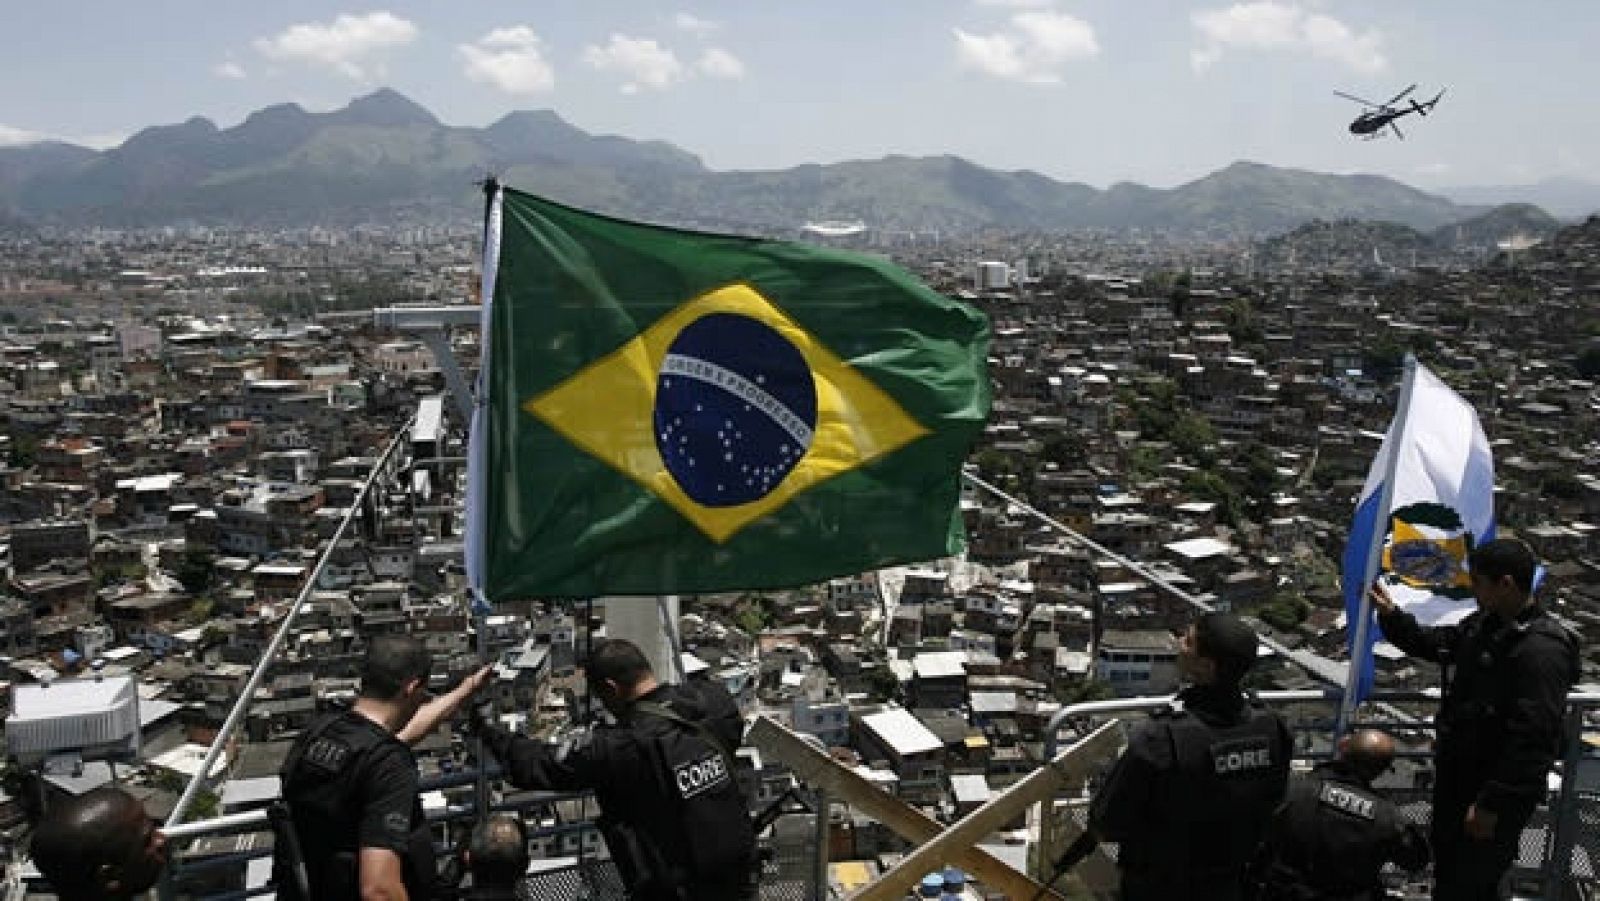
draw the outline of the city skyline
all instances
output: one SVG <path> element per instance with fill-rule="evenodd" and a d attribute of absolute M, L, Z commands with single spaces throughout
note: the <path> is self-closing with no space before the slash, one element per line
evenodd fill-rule
<path fill-rule="evenodd" d="M 482 126 L 514 110 L 551 109 L 585 131 L 666 140 L 701 157 L 713 170 L 768 169 L 887 156 L 954 154 L 996 169 L 1031 169 L 1061 180 L 1103 186 L 1123 180 L 1170 188 L 1242 159 L 1328 172 L 1371 172 L 1425 187 L 1530 183 L 1549 178 L 1599 179 L 1600 114 L 1585 99 L 1585 44 L 1600 32 L 1600 8 L 1574 2 L 1544 4 L 1510 15 L 1485 3 L 1164 2 L 1128 9 L 1105 0 L 946 0 L 850 7 L 830 2 L 794 9 L 764 4 L 709 2 L 575 8 L 487 3 L 447 13 L 408 1 L 368 9 L 309 2 L 220 10 L 185 2 L 133 9 L 105 3 L 19 10 L 1 43 L 14 76 L 0 85 L 0 145 L 50 138 L 109 147 L 142 128 L 204 116 L 227 128 L 255 109 L 286 101 L 325 111 L 387 85 L 454 125 Z M 1451 89 L 1433 117 L 1405 121 L 1409 140 L 1360 141 L 1344 130 L 1360 108 L 1332 95 L 1336 89 L 1381 101 L 1414 81 L 1420 93 Z"/>

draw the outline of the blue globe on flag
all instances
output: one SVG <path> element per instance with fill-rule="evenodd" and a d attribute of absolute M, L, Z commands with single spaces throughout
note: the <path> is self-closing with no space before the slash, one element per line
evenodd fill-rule
<path fill-rule="evenodd" d="M 655 444 L 669 473 L 689 498 L 706 507 L 727 507 L 753 502 L 772 492 L 803 458 L 811 445 L 817 424 L 818 402 L 813 376 L 799 350 L 774 328 L 752 317 L 722 312 L 705 315 L 684 327 L 670 344 L 657 379 L 653 416 Z"/>

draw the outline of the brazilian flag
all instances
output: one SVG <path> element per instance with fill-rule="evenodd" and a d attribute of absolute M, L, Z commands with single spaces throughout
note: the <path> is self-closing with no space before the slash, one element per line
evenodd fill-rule
<path fill-rule="evenodd" d="M 690 232 L 603 217 L 502 187 L 492 194 L 485 256 L 484 367 L 474 428 L 473 529 L 468 545 L 483 597 L 490 602 L 526 597 L 667 594 L 792 587 L 881 566 L 956 554 L 964 541 L 958 506 L 961 463 L 986 421 L 991 395 L 984 366 L 989 333 L 983 314 L 935 292 L 882 259 L 778 241 Z"/>

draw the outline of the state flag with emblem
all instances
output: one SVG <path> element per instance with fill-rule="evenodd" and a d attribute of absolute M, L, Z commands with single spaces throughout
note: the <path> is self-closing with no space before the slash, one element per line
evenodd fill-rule
<path fill-rule="evenodd" d="M 1379 632 L 1366 598 L 1367 586 L 1380 580 L 1397 605 L 1411 612 L 1424 626 L 1456 623 L 1476 609 L 1468 575 L 1468 556 L 1474 547 L 1495 537 L 1493 450 L 1474 408 L 1426 367 L 1409 358 L 1401 404 L 1371 466 L 1357 504 L 1343 558 L 1342 581 L 1352 668 L 1348 693 L 1354 701 L 1367 697 L 1373 679 L 1373 647 Z"/>
<path fill-rule="evenodd" d="M 492 188 L 485 242 L 481 371 L 469 462 L 468 567 L 486 601 L 537 596 L 643 595 L 793 587 L 896 563 L 944 557 L 961 551 L 960 465 L 986 422 L 991 394 L 984 366 L 990 329 L 982 313 L 934 291 L 886 260 L 822 247 L 672 229 L 593 214 L 511 189 Z"/>

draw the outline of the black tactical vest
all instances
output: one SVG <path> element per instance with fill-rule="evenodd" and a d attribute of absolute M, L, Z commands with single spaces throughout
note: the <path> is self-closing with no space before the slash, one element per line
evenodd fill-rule
<path fill-rule="evenodd" d="M 1160 842 L 1151 866 L 1205 881 L 1241 873 L 1257 848 L 1272 813 L 1281 800 L 1282 781 L 1291 749 L 1285 746 L 1278 718 L 1264 709 L 1250 706 L 1235 724 L 1211 724 L 1192 712 L 1176 711 L 1156 719 L 1166 724 L 1172 745 L 1173 767 L 1165 786 L 1172 803 L 1167 840 Z"/>
<path fill-rule="evenodd" d="M 1267 884 L 1264 898 L 1360 899 L 1377 897 L 1379 873 L 1402 828 L 1397 811 L 1391 801 L 1350 779 L 1323 770 L 1310 778 L 1298 779 L 1292 784 L 1281 822 L 1282 832 L 1269 837 L 1273 857 L 1265 875 Z"/>
<path fill-rule="evenodd" d="M 282 791 L 298 839 L 314 901 L 360 898 L 358 833 L 362 813 L 357 789 L 372 751 L 396 739 L 349 710 L 330 714 L 313 723 L 293 745 L 281 769 Z M 425 898 L 432 890 L 432 849 L 425 830 L 414 830 L 410 850 L 403 856 L 404 876 L 408 892 Z M 301 901 L 291 879 L 284 878 L 286 860 L 275 854 L 275 879 L 279 897 L 288 901 Z M 413 825 L 421 823 L 414 810 Z"/>
<path fill-rule="evenodd" d="M 650 756 L 658 790 L 644 822 L 634 824 L 642 841 L 657 847 L 640 850 L 645 857 L 659 857 L 658 861 L 641 861 L 645 867 L 663 866 L 669 871 L 658 875 L 682 888 L 735 884 L 749 878 L 755 862 L 756 841 L 747 802 L 734 773 L 733 751 L 701 723 L 676 712 L 669 704 L 637 704 L 633 710 L 634 730 Z M 685 897 L 698 897 L 695 891 L 688 891 Z"/>

